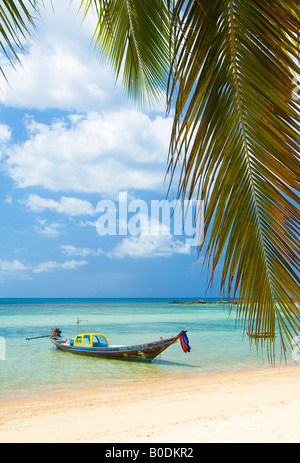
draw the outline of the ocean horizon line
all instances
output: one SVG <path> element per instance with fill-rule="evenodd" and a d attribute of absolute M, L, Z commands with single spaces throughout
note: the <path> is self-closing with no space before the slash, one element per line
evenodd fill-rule
<path fill-rule="evenodd" d="M 99 301 L 160 301 L 181 302 L 179 301 L 185 302 L 189 301 L 193 302 L 197 302 L 199 300 L 208 301 L 206 302 L 222 301 L 222 298 L 212 297 L 23 297 L 0 297 L 0 304 L 16 303 L 41 302 L 47 302 L 51 301 L 56 302 L 63 301 L 61 302 L 88 301 L 94 302 Z"/>

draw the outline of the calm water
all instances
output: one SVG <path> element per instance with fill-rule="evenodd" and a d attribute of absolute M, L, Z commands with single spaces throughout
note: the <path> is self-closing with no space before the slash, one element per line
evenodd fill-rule
<path fill-rule="evenodd" d="M 250 345 L 247 336 L 243 337 L 241 329 L 235 327 L 235 313 L 229 317 L 228 307 L 219 305 L 170 305 L 168 300 L 141 300 L 85 299 L 63 300 L 57 299 L 7 300 L 1 299 L 0 304 L 0 377 L 0 395 L 36 392 L 102 383 L 109 384 L 115 382 L 133 381 L 159 377 L 171 378 L 177 375 L 205 374 L 214 372 L 264 366 L 269 366 L 266 351 L 257 351 L 254 345 Z M 77 332 L 77 318 L 81 319 L 80 332 L 95 331 L 104 333 L 111 344 L 126 344 L 141 343 L 159 340 L 160 336 L 167 337 L 178 334 L 182 329 L 187 329 L 192 351 L 186 355 L 182 350 L 179 342 L 169 348 L 150 364 L 146 363 L 106 360 L 74 355 L 56 350 L 50 343 L 48 338 L 26 341 L 26 337 L 50 334 L 51 327 L 60 327 L 63 337 L 74 337 Z M 287 355 L 287 361 L 291 360 L 291 355 Z M 3 351 L 5 343 L 5 360 Z"/>

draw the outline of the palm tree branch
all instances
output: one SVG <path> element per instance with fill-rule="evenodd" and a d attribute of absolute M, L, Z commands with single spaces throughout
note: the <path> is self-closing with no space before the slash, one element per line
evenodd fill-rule
<path fill-rule="evenodd" d="M 21 0 L 3 0 L 2 4 L 0 7 L 0 47 L 12 66 L 14 66 L 14 62 L 16 61 L 20 63 L 18 52 L 25 52 L 20 37 L 26 38 L 31 35 L 30 29 L 35 27 L 36 16 L 39 12 L 39 6 L 42 1 L 30 0 L 28 2 L 28 6 Z M 6 80 L 4 69 L 0 66 L 0 71 Z"/>
<path fill-rule="evenodd" d="M 300 317 L 294 301 L 299 299 L 299 242 L 297 234 L 299 230 L 299 159 L 298 128 L 299 108 L 292 100 L 292 72 L 299 72 L 299 65 L 295 60 L 299 47 L 299 14 L 293 10 L 293 2 L 278 2 L 274 5 L 267 1 L 250 0 L 246 2 L 202 1 L 200 7 L 197 2 L 178 0 L 177 5 L 183 15 L 177 14 L 176 58 L 172 70 L 174 77 L 169 86 L 169 101 L 176 100 L 176 107 L 170 152 L 169 170 L 173 176 L 180 165 L 179 194 L 190 198 L 196 194 L 205 200 L 205 233 L 209 233 L 205 262 L 211 266 L 210 284 L 213 284 L 215 269 L 224 254 L 221 290 L 227 285 L 228 294 L 239 292 L 237 315 L 256 329 L 274 332 L 276 320 L 283 339 L 299 331 Z"/>
<path fill-rule="evenodd" d="M 170 36 L 169 13 L 165 0 L 153 0 L 146 5 L 138 0 L 102 0 L 86 1 L 82 0 L 81 5 L 85 16 L 91 7 L 95 7 L 98 19 L 94 35 L 94 42 L 97 49 L 104 58 L 108 58 L 118 79 L 122 70 L 123 78 L 123 84 L 131 97 L 140 103 L 144 105 L 146 95 L 150 104 L 154 103 L 166 89 L 169 68 Z"/>
<path fill-rule="evenodd" d="M 236 41 L 234 25 L 234 21 L 233 0 L 230 0 L 230 31 L 232 54 L 232 59 L 234 74 L 235 85 L 236 89 L 237 101 L 238 109 L 240 117 L 242 134 L 244 143 L 245 152 L 249 174 L 252 192 L 253 198 L 255 205 L 256 214 L 258 223 L 258 229 L 260 237 L 261 245 L 264 257 L 264 261 L 267 262 L 262 231 L 260 220 L 260 214 L 257 203 L 256 192 L 254 185 L 252 170 L 249 155 L 248 145 L 245 127 L 243 111 L 241 101 L 238 73 L 237 64 L 236 48 L 235 41 Z M 269 281 L 269 285 L 271 286 L 270 276 L 269 275 L 268 267 L 266 264 L 267 272 L 267 277 Z"/>
<path fill-rule="evenodd" d="M 8 46 L 13 50 L 13 44 L 14 43 L 20 47 L 21 47 L 21 43 L 19 37 L 20 33 L 24 38 L 29 32 L 27 21 L 32 25 L 34 24 L 34 18 L 32 13 L 37 11 L 38 6 L 38 2 L 33 0 L 29 0 L 29 9 L 25 6 L 22 0 L 13 1 L 9 0 L 6 0 L 0 8 L 1 25 L 2 29 L 7 31 L 6 40 L 9 37 L 13 40 L 12 44 L 8 39 L 6 41 Z"/>

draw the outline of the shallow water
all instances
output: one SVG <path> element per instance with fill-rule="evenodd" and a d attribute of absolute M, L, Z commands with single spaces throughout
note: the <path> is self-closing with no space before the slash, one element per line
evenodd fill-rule
<path fill-rule="evenodd" d="M 171 378 L 175 375 L 202 374 L 255 367 L 269 366 L 266 349 L 257 352 L 256 348 L 236 325 L 234 312 L 229 318 L 229 305 L 184 305 L 170 304 L 169 300 L 135 299 L 82 299 L 66 300 L 62 299 L 28 300 L 0 300 L 0 349 L 0 395 L 48 391 L 72 387 L 90 386 L 100 383 L 108 384 L 127 381 L 134 381 L 162 377 Z M 77 322 L 80 318 L 79 332 L 103 332 L 111 344 L 129 344 L 149 342 L 159 340 L 160 336 L 167 337 L 178 334 L 182 329 L 188 330 L 191 352 L 186 354 L 182 350 L 179 342 L 169 348 L 151 363 L 110 360 L 76 355 L 59 351 L 51 345 L 48 338 L 26 341 L 26 337 L 49 335 L 52 327 L 60 327 L 63 337 L 74 337 L 77 333 Z M 292 357 L 288 353 L 287 362 L 293 365 Z M 280 349 L 278 345 L 278 360 L 280 359 Z"/>

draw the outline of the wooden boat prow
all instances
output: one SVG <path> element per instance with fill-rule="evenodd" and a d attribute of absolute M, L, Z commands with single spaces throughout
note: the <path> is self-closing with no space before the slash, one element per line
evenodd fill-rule
<path fill-rule="evenodd" d="M 141 344 L 131 345 L 110 345 L 105 335 L 101 333 L 85 333 L 79 334 L 73 339 L 63 339 L 54 335 L 50 337 L 52 344 L 56 346 L 57 349 L 76 354 L 87 355 L 102 358 L 114 359 L 151 361 L 169 347 L 180 339 L 182 349 L 186 352 L 191 351 L 185 329 L 176 336 L 164 339 L 162 338 L 158 341 Z"/>

